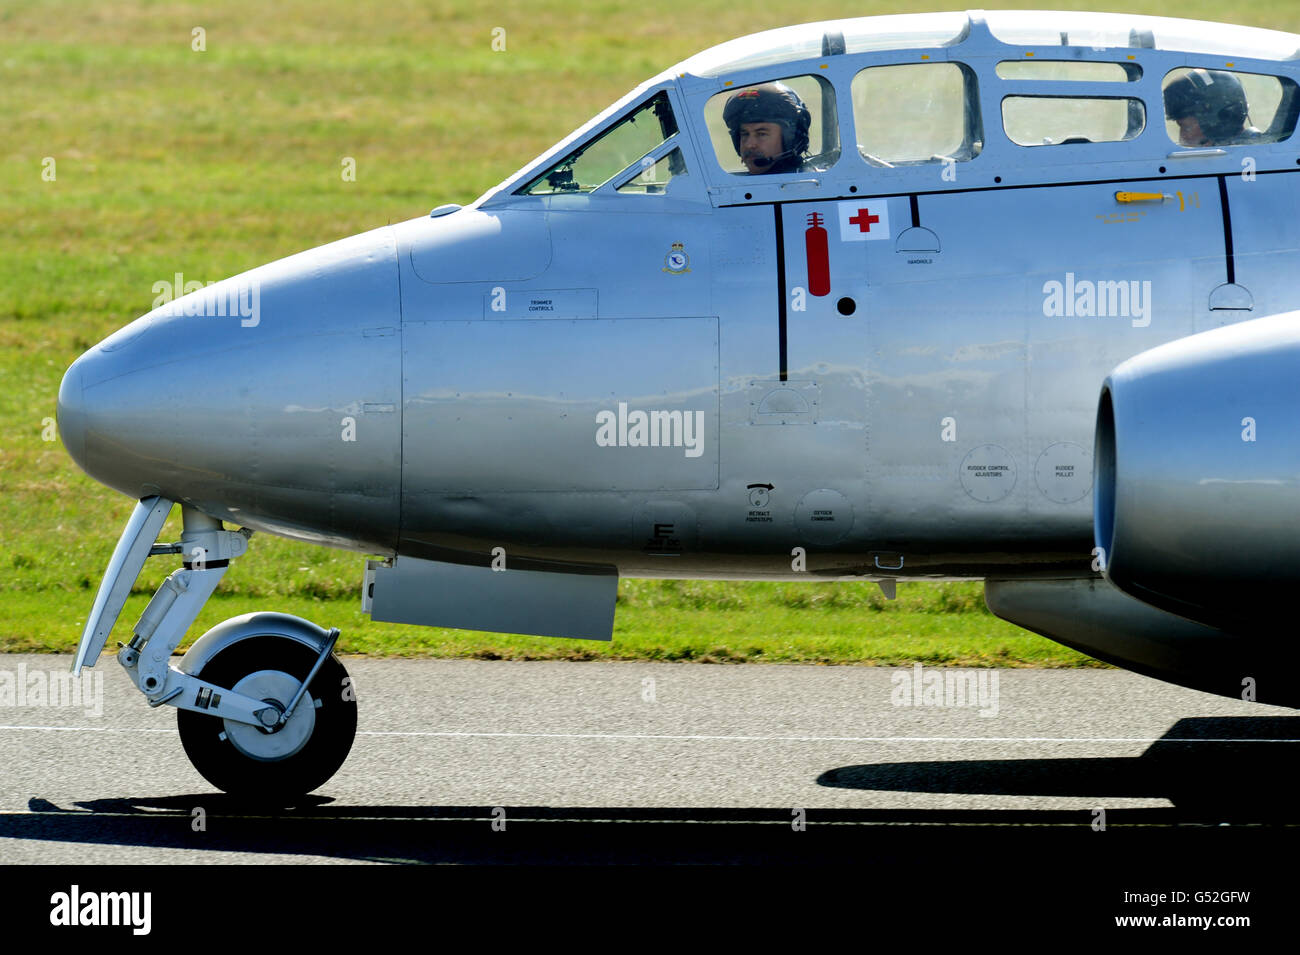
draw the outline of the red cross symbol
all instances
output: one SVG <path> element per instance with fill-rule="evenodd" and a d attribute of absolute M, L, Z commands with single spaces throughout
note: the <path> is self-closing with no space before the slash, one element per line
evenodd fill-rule
<path fill-rule="evenodd" d="M 859 210 L 857 215 L 849 218 L 848 222 L 859 226 L 859 231 L 869 233 L 872 224 L 879 222 L 879 216 L 870 214 L 868 209 L 864 208 Z"/>

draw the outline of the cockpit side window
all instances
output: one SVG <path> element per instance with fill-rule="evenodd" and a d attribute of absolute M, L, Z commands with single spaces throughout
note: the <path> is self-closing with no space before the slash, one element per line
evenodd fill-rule
<path fill-rule="evenodd" d="M 1002 107 L 1004 129 L 1009 139 L 1021 146 L 1046 146 L 1128 141 L 1140 135 L 1147 123 L 1144 102 L 1136 97 L 1055 96 L 1011 95 L 1003 98 Z"/>
<path fill-rule="evenodd" d="M 830 168 L 840 157 L 840 141 L 834 89 L 830 83 L 818 76 L 802 75 L 728 90 L 711 97 L 705 105 L 704 118 L 718 162 L 723 170 L 735 176 L 823 171 Z"/>
<path fill-rule="evenodd" d="M 1167 133 L 1173 142 L 1186 147 L 1209 147 L 1271 143 L 1288 139 L 1295 131 L 1300 103 L 1295 82 L 1286 78 L 1213 69 L 1178 68 L 1166 75 L 1162 83 Z"/>
<path fill-rule="evenodd" d="M 975 73 L 963 64 L 949 62 L 876 66 L 864 69 L 854 77 L 851 87 L 858 152 L 870 164 L 884 166 L 969 161 L 981 153 L 983 136 Z"/>
<path fill-rule="evenodd" d="M 686 163 L 681 148 L 677 147 L 656 160 L 649 155 L 642 159 L 638 171 L 619 185 L 616 190 L 621 194 L 658 195 L 665 193 L 671 180 L 678 177 L 687 175 Z"/>
<path fill-rule="evenodd" d="M 999 78 L 1010 80 L 1068 82 L 1136 82 L 1142 78 L 1143 71 L 1140 64 L 1129 62 L 1079 61 L 1039 59 L 1027 60 L 1005 60 L 997 64 L 996 73 Z"/>
<path fill-rule="evenodd" d="M 622 120 L 574 150 L 518 191 L 522 194 L 539 195 L 590 193 L 638 160 L 677 135 L 678 127 L 666 92 L 661 91 L 640 105 Z"/>

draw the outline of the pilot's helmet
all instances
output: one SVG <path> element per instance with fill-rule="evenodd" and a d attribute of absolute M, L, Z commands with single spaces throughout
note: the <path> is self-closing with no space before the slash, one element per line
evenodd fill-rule
<path fill-rule="evenodd" d="M 798 157 L 805 154 L 809 146 L 810 112 L 796 93 L 782 83 L 770 82 L 740 90 L 729 99 L 723 111 L 723 120 L 731 136 L 734 149 L 740 154 L 739 138 L 742 124 L 748 123 L 769 122 L 779 124 L 783 131 L 782 149 L 788 154 Z"/>
<path fill-rule="evenodd" d="M 1246 96 L 1240 81 L 1231 73 L 1217 70 L 1195 69 L 1171 83 L 1163 92 L 1167 118 L 1176 121 L 1190 116 L 1196 118 L 1208 140 L 1227 140 L 1240 135 L 1245 125 L 1248 112 Z"/>

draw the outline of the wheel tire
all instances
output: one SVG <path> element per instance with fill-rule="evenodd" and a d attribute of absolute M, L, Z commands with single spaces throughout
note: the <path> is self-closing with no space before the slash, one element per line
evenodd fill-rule
<path fill-rule="evenodd" d="M 332 653 L 322 665 L 299 706 L 317 706 L 312 734 L 297 752 L 276 760 L 257 760 L 238 750 L 228 738 L 223 738 L 227 723 L 223 718 L 187 710 L 178 710 L 178 727 L 184 749 L 195 768 L 214 786 L 230 794 L 248 797 L 295 797 L 312 791 L 330 779 L 346 759 L 356 734 L 357 710 L 344 665 Z M 279 670 L 300 682 L 310 671 L 319 653 L 301 643 L 283 636 L 265 635 L 242 640 L 218 652 L 195 676 L 218 687 L 230 688 L 254 671 Z"/>

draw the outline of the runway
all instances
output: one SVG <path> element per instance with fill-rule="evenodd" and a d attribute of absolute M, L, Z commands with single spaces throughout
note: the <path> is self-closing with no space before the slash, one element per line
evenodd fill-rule
<path fill-rule="evenodd" d="M 1295 711 L 1211 696 L 1117 670 L 986 670 L 982 696 L 901 699 L 930 672 L 858 667 L 344 659 L 358 691 L 359 727 L 352 754 L 334 779 L 295 806 L 269 807 L 236 802 L 209 787 L 187 762 L 169 707 L 151 711 L 110 657 L 104 657 L 102 706 L 0 705 L 0 860 L 6 863 L 705 862 L 817 861 L 888 844 L 900 830 L 990 830 L 1043 846 L 1077 832 L 1169 832 L 1172 838 L 1227 825 L 1266 832 L 1293 831 L 1300 818 L 1287 786 L 1300 745 L 1300 718 Z M 68 668 L 70 657 L 0 656 L 0 671 L 51 674 Z"/>

